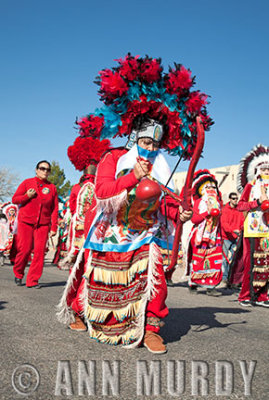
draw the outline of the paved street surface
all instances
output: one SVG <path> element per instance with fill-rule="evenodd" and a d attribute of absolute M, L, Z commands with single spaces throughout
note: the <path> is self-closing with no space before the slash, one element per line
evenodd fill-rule
<path fill-rule="evenodd" d="M 104 399 L 112 398 L 125 399 L 193 399 L 208 398 L 269 400 L 268 350 L 269 346 L 269 310 L 261 307 L 241 308 L 236 301 L 237 296 L 230 291 L 219 289 L 223 296 L 217 298 L 208 296 L 201 290 L 198 295 L 189 293 L 185 282 L 180 279 L 180 270 L 175 278 L 176 286 L 169 289 L 168 304 L 170 311 L 161 334 L 167 343 L 168 353 L 164 355 L 153 355 L 143 347 L 131 350 L 101 344 L 89 339 L 87 332 L 80 333 L 71 331 L 57 321 L 55 315 L 55 307 L 62 293 L 68 273 L 57 269 L 47 261 L 41 281 L 43 287 L 39 290 L 15 286 L 11 265 L 6 263 L 0 270 L 1 361 L 0 384 L 0 399 L 79 399 L 89 398 Z M 244 383 L 242 369 L 247 374 L 256 363 L 249 396 L 244 395 L 248 388 Z M 88 388 L 83 383 L 83 371 L 88 373 Z M 200 386 L 198 377 L 203 374 L 204 378 Z M 185 378 L 177 383 L 177 376 Z M 152 381 L 150 385 L 150 370 L 152 374 Z M 109 379 L 112 375 L 111 386 Z"/>

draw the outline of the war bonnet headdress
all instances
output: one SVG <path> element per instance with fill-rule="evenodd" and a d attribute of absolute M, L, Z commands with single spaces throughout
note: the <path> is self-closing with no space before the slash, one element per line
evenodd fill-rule
<path fill-rule="evenodd" d="M 184 159 L 190 158 L 193 153 L 197 137 L 196 117 L 200 116 L 204 129 L 208 131 L 213 122 L 206 111 L 207 95 L 197 90 L 191 91 L 196 79 L 191 76 L 191 71 L 180 64 L 175 64 L 174 68 L 169 68 L 169 73 L 163 73 L 163 68 L 161 64 L 161 59 L 154 59 L 147 56 L 143 58 L 129 54 L 123 59 L 119 59 L 117 67 L 102 70 L 97 78 L 96 83 L 100 86 L 99 93 L 104 104 L 102 108 L 97 109 L 94 114 L 88 115 L 77 122 L 81 136 L 93 136 L 101 139 L 126 136 L 130 139 L 137 120 L 150 119 L 161 125 L 164 130 L 160 146 L 172 155 L 184 155 Z M 161 131 L 158 127 L 155 134 Z"/>
<path fill-rule="evenodd" d="M 239 172 L 237 178 L 237 189 L 239 193 L 242 193 L 244 188 L 248 182 L 250 182 L 260 174 L 260 168 L 269 167 L 269 147 L 260 144 L 257 145 L 241 159 L 239 168 Z"/>

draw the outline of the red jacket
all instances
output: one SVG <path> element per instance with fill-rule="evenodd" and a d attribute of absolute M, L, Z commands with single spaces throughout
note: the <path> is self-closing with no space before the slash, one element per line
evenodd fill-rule
<path fill-rule="evenodd" d="M 225 240 L 235 241 L 238 236 L 234 231 L 237 230 L 241 231 L 243 228 L 244 218 L 244 214 L 238 210 L 238 207 L 234 208 L 231 207 L 229 203 L 228 203 L 223 207 L 221 217 L 221 226 L 222 238 Z"/>
<path fill-rule="evenodd" d="M 54 184 L 48 181 L 43 181 L 36 177 L 34 178 L 30 178 L 25 180 L 20 184 L 12 198 L 12 202 L 19 205 L 18 221 L 30 224 L 49 225 L 51 224 L 51 231 L 57 232 L 58 210 L 58 201 L 57 190 Z M 26 193 L 29 188 L 35 189 L 37 194 L 32 198 L 30 199 Z"/>
<path fill-rule="evenodd" d="M 125 149 L 115 149 L 108 152 L 103 158 L 98 165 L 97 171 L 95 188 L 96 192 L 96 197 L 100 199 L 106 199 L 118 195 L 126 189 L 128 192 L 138 184 L 139 180 L 136 178 L 133 170 L 129 173 L 116 179 L 115 176 L 117 163 L 120 157 L 128 151 Z M 169 196 L 166 196 L 167 212 L 167 217 L 172 220 L 177 221 L 179 203 Z M 162 198 L 160 206 L 160 210 L 163 215 L 165 215 L 165 210 L 164 201 Z"/>

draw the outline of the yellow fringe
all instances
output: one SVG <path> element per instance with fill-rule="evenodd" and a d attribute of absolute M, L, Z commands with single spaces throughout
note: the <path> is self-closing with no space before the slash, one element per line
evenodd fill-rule
<path fill-rule="evenodd" d="M 137 301 L 138 302 L 127 304 L 129 305 L 119 310 L 114 310 L 113 313 L 114 317 L 119 321 L 121 321 L 125 318 L 128 317 L 132 317 L 137 315 L 141 306 L 141 300 Z"/>
<path fill-rule="evenodd" d="M 103 343 L 114 345 L 118 345 L 120 341 L 123 345 L 128 345 L 131 341 L 133 342 L 135 338 L 136 340 L 137 333 L 136 335 L 137 328 L 136 328 L 128 330 L 124 335 L 117 335 L 109 337 L 104 334 L 103 332 L 97 331 L 93 329 L 91 330 L 90 337 L 99 341 Z"/>
<path fill-rule="evenodd" d="M 255 266 L 253 270 L 255 272 L 261 273 L 266 272 L 268 272 L 269 270 L 269 266 Z"/>
<path fill-rule="evenodd" d="M 269 254 L 269 252 L 260 252 L 262 253 L 258 252 L 254 252 L 254 257 L 257 258 L 266 258 Z"/>
<path fill-rule="evenodd" d="M 79 248 L 80 250 L 83 247 L 85 240 L 84 236 L 83 236 L 79 238 L 76 238 L 75 236 L 74 241 L 74 246 Z"/>
<path fill-rule="evenodd" d="M 262 287 L 266 285 L 267 283 L 267 281 L 262 282 L 260 281 L 254 281 L 253 284 L 253 286 L 258 287 Z"/>
<path fill-rule="evenodd" d="M 109 314 L 112 313 L 115 318 L 119 321 L 121 321 L 126 318 L 133 317 L 137 315 L 141 307 L 142 299 L 138 301 L 133 303 L 129 303 L 127 306 L 117 310 L 102 309 L 93 307 L 90 305 L 88 305 L 87 311 L 86 315 L 90 322 L 94 322 L 99 323 L 104 322 Z"/>
<path fill-rule="evenodd" d="M 100 323 L 105 321 L 107 317 L 111 312 L 111 310 L 106 309 L 102 309 L 94 308 L 89 305 L 88 306 L 86 314 L 86 315 L 90 322 L 95 322 Z"/>
<path fill-rule="evenodd" d="M 89 277 L 93 269 L 93 267 L 92 266 L 88 266 L 86 272 L 84 273 L 84 277 L 87 279 L 89 279 Z"/>
<path fill-rule="evenodd" d="M 140 273 L 144 272 L 147 268 L 148 264 L 148 258 L 144 258 L 146 259 L 139 260 L 135 263 L 127 270 L 119 270 L 115 271 L 115 270 L 110 271 L 110 270 L 98 267 L 94 267 L 94 282 L 101 282 L 105 284 L 116 285 L 120 284 L 125 286 L 131 283 L 136 273 Z M 89 269 L 85 276 L 89 276 Z M 92 271 L 92 266 L 91 269 Z"/>
<path fill-rule="evenodd" d="M 219 272 L 203 273 L 194 273 L 194 271 L 191 275 L 191 278 L 198 279 L 213 277 L 214 275 L 218 273 Z"/>
<path fill-rule="evenodd" d="M 75 230 L 78 231 L 84 230 L 84 224 L 78 224 L 75 226 Z"/>

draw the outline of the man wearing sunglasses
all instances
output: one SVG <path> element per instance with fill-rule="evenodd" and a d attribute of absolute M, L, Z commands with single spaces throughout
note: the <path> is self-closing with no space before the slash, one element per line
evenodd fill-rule
<path fill-rule="evenodd" d="M 227 285 L 229 266 L 228 256 L 229 254 L 233 255 L 236 247 L 235 246 L 240 233 L 243 228 L 244 216 L 242 212 L 238 211 L 237 207 L 238 201 L 238 194 L 232 191 L 229 195 L 229 202 L 223 207 L 222 211 L 221 220 L 221 224 L 223 243 L 223 250 L 224 254 L 223 263 L 223 275 L 222 282 Z"/>
<path fill-rule="evenodd" d="M 42 274 L 46 244 L 49 235 L 51 237 L 57 234 L 58 204 L 58 198 L 56 186 L 47 180 L 51 169 L 51 165 L 47 160 L 39 161 L 36 167 L 36 177 L 24 180 L 17 189 L 12 199 L 12 202 L 19 205 L 18 224 L 18 250 L 13 269 L 15 277 L 15 282 L 17 286 L 21 286 L 25 268 L 28 262 L 31 251 L 33 250 L 34 254 L 26 279 L 26 286 L 29 288 L 41 288 L 38 282 Z"/>

